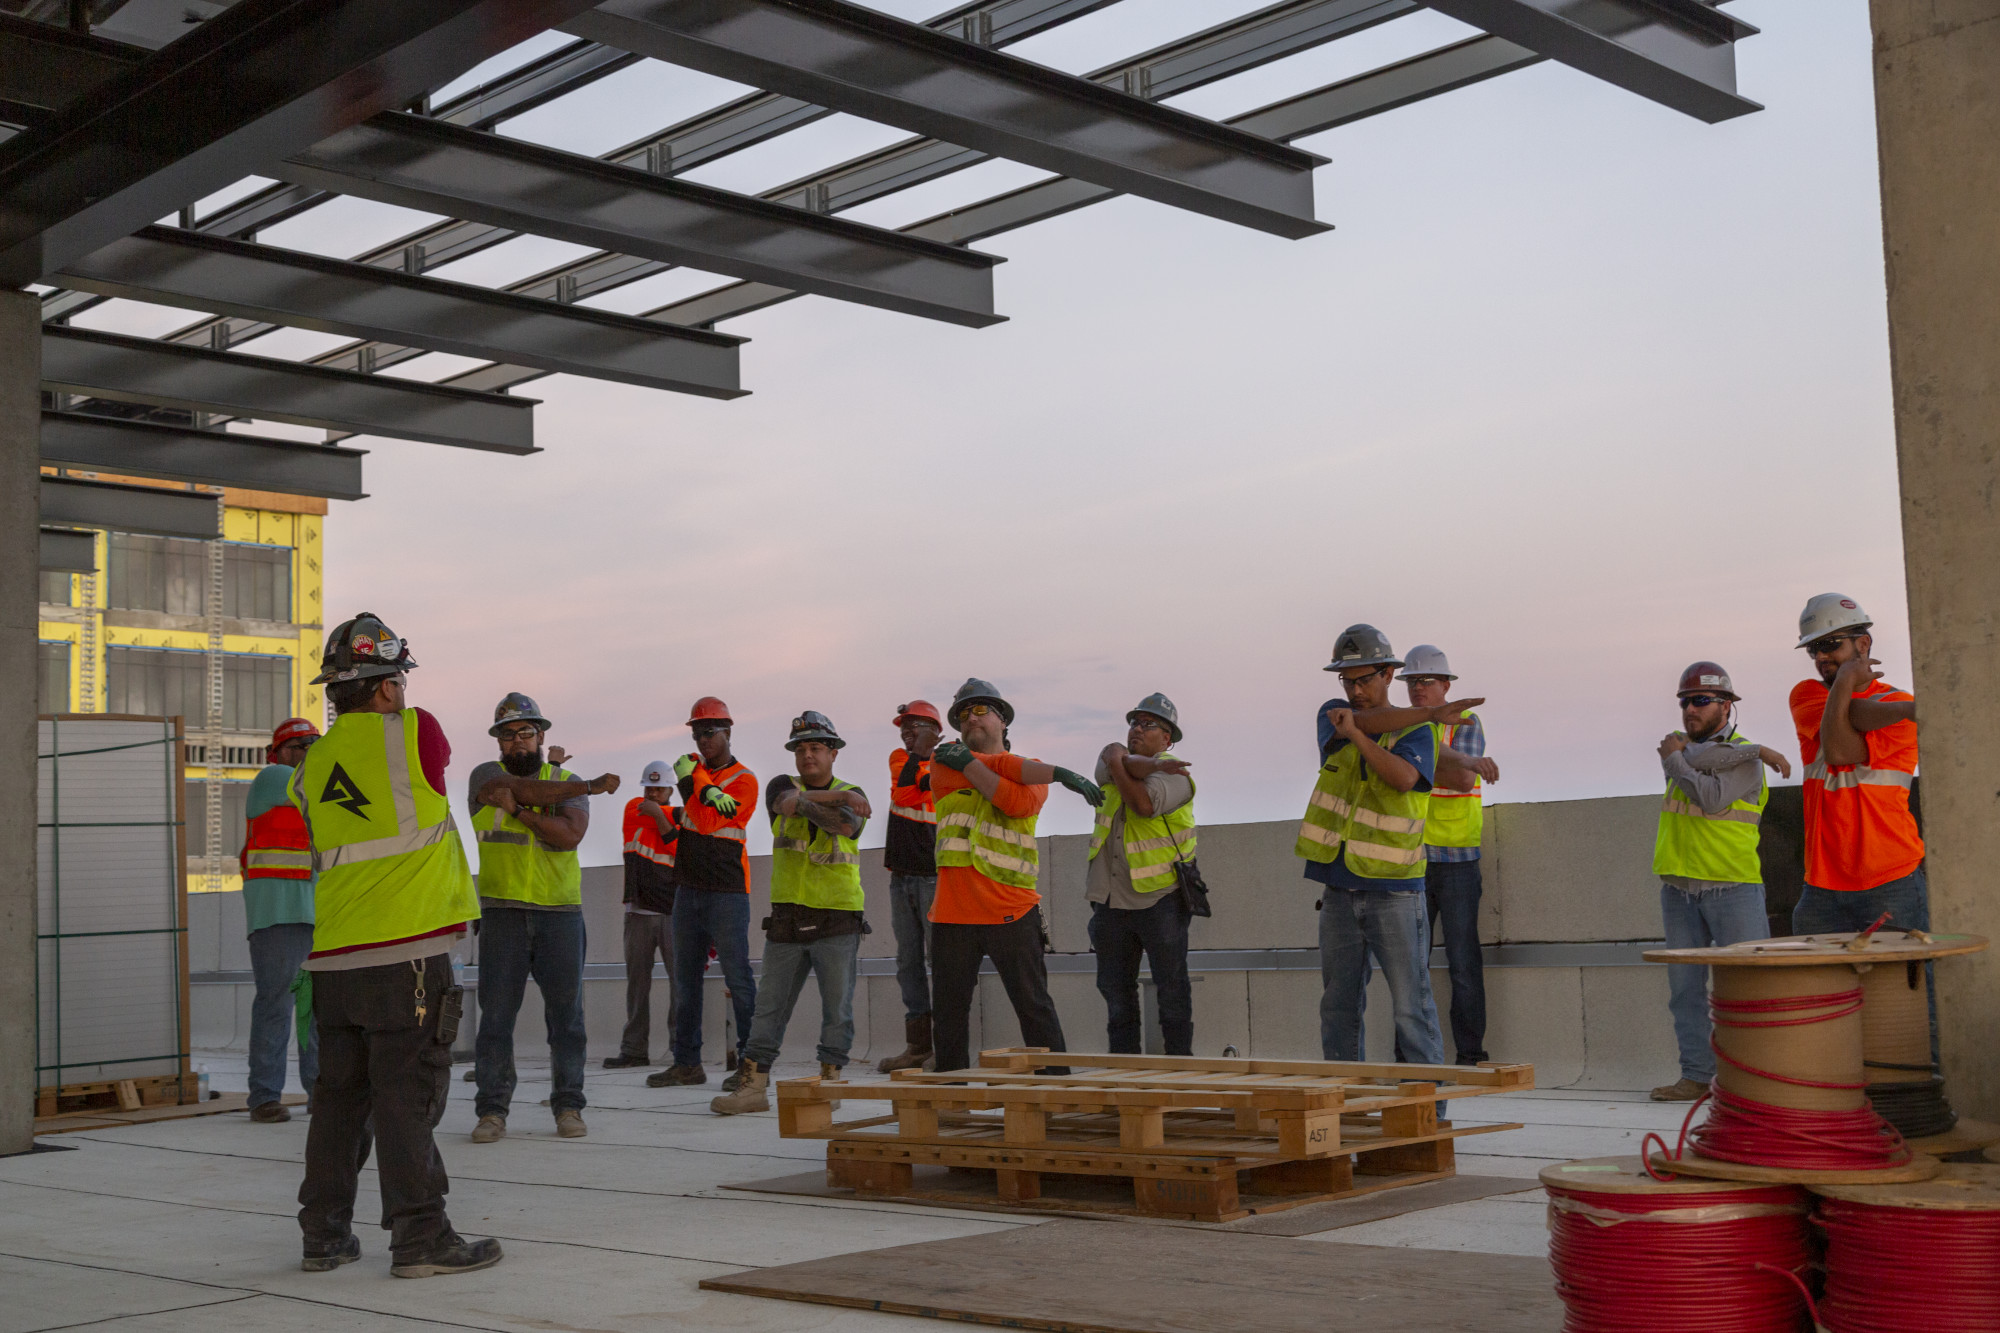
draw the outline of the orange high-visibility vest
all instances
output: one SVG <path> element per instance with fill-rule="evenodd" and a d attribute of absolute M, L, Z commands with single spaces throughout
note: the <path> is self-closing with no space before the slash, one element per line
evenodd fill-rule
<path fill-rule="evenodd" d="M 261 879 L 307 880 L 313 873 L 310 831 L 298 807 L 282 802 L 248 821 L 247 836 L 239 860 L 244 880 Z"/>

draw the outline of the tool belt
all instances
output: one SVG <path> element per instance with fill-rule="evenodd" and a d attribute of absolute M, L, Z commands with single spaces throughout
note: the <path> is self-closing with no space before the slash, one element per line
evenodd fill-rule
<path fill-rule="evenodd" d="M 762 921 L 761 926 L 770 942 L 807 944 L 844 935 L 871 933 L 862 912 L 811 907 L 794 903 L 774 903 L 771 915 Z"/>

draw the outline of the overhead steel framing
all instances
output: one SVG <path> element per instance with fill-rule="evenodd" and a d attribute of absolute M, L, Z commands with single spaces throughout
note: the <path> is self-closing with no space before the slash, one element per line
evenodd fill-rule
<path fill-rule="evenodd" d="M 1708 122 L 1757 109 L 1735 89 L 1734 44 L 1756 30 L 1700 0 L 1283 0 L 1077 77 L 1016 57 L 1004 48 L 1115 4 L 1115 0 L 978 0 L 914 24 L 839 0 L 444 0 L 243 0 L 155 53 L 0 15 L 0 121 L 22 130 L 0 144 L 0 280 L 54 284 L 43 300 L 44 461 L 52 466 L 347 497 L 360 495 L 359 453 L 220 430 L 230 420 L 257 420 L 515 453 L 533 451 L 532 403 L 503 391 L 557 372 L 719 398 L 741 395 L 740 339 L 713 326 L 799 295 L 821 295 L 975 328 L 996 322 L 992 257 L 970 244 L 1125 193 L 1293 239 L 1327 230 L 1312 209 L 1312 172 L 1325 161 L 1292 141 L 1551 59 Z M 499 125 L 633 66 L 648 57 L 749 84 L 756 90 L 592 159 L 494 132 Z M 1484 33 L 1216 122 L 1164 105 L 1165 100 L 1428 8 L 1472 24 Z M 686 174 L 839 112 L 904 129 L 916 136 L 750 196 L 687 180 Z M 445 219 L 345 260 L 257 243 L 258 233 L 344 195 L 445 214 Z M 1057 174 L 894 230 L 836 216 L 998 157 Z M 432 271 L 525 235 L 590 246 L 590 253 L 498 288 L 437 278 Z M 200 311 L 202 318 L 160 339 L 62 327 L 105 300 L 120 297 Z M 578 304 L 679 266 L 733 280 L 632 317 Z M 472 64 L 551 27 L 579 38 L 447 100 L 433 93 Z M 356 340 L 298 363 L 236 350 L 282 327 L 315 330 Z M 124 489 L 80 491 L 45 487 L 45 502 L 171 526 Z M 487 363 L 430 385 L 380 372 L 435 351 Z M 277 181 L 198 213 L 196 200 L 250 174 Z"/>
<path fill-rule="evenodd" d="M 212 540 L 220 537 L 218 507 L 212 494 L 44 475 L 40 481 L 39 511 L 42 524 L 107 529 L 142 534 Z"/>

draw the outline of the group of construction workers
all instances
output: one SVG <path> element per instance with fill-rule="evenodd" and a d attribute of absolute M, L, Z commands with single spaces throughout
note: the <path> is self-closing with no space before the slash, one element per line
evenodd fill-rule
<path fill-rule="evenodd" d="M 543 997 L 557 1134 L 584 1137 L 583 921 L 579 845 L 589 827 L 588 797 L 617 792 L 618 775 L 577 778 L 535 700 L 515 692 L 500 701 L 490 730 L 499 754 L 472 770 L 466 804 L 482 859 L 475 884 L 444 787 L 451 749 L 435 717 L 407 703 L 408 644 L 366 612 L 329 635 L 320 674 L 335 719 L 323 737 L 303 718 L 279 726 L 251 795 L 242 870 L 257 992 L 251 1040 L 251 1118 L 281 1122 L 288 1020 L 295 995 L 312 1013 L 300 1026 L 300 1065 L 312 1112 L 300 1213 L 306 1271 L 329 1271 L 360 1256 L 351 1225 L 359 1167 L 374 1151 L 396 1276 L 472 1271 L 500 1261 L 498 1242 L 460 1239 L 444 1214 L 446 1176 L 432 1135 L 445 1106 L 462 1001 L 451 951 L 478 934 L 477 1143 L 504 1138 L 515 1085 L 513 1027 L 531 977 Z M 1035 826 L 1054 785 L 1095 807 L 1085 891 L 1110 1052 L 1141 1051 L 1140 965 L 1154 978 L 1165 1053 L 1192 1054 L 1189 922 L 1209 909 L 1196 858 L 1195 788 L 1174 703 L 1156 692 L 1126 713 L 1126 740 L 1103 747 L 1092 778 L 1012 752 L 1013 705 L 988 681 L 969 678 L 943 713 L 922 699 L 897 707 L 885 853 L 906 1043 L 878 1069 L 968 1067 L 970 1014 L 983 961 L 992 961 L 1027 1045 L 1068 1050 L 1048 984 Z M 648 1066 L 653 959 L 670 974 L 671 1062 L 645 1080 L 650 1087 L 702 1085 L 703 979 L 713 954 L 734 1012 L 733 1070 L 710 1107 L 720 1115 L 768 1110 L 768 1078 L 808 976 L 818 982 L 821 1076 L 835 1078 L 848 1063 L 865 899 L 858 842 L 874 808 L 862 788 L 833 774 L 846 741 L 822 712 L 802 711 L 785 741 L 796 768 L 761 789 L 773 841 L 760 979 L 749 964 L 751 873 L 746 841 L 760 782 L 733 754 L 730 710 L 711 695 L 690 710 L 691 753 L 649 763 L 623 817 L 627 1021 L 610 1068 Z M 1424 644 L 1399 657 L 1380 630 L 1358 623 L 1338 635 L 1330 665 L 1343 691 L 1316 714 L 1320 768 L 1294 847 L 1319 895 L 1321 1053 L 1328 1060 L 1362 1060 L 1366 986 L 1378 966 L 1390 992 L 1399 1062 L 1446 1063 L 1429 965 L 1436 935 L 1448 957 L 1453 1063 L 1487 1059 L 1479 935 L 1481 790 L 1499 777 L 1472 699 L 1447 699 L 1454 676 L 1443 651 Z M 1873 671 L 1871 621 L 1851 599 L 1828 593 L 1808 604 L 1799 633 L 1819 672 L 1791 695 L 1806 766 L 1806 879 L 1792 923 L 1799 932 L 1862 928 L 1885 910 L 1903 927 L 1928 926 L 1921 848 L 1907 804 L 1916 760 L 1914 703 Z M 1660 744 L 1667 785 L 1654 858 L 1670 946 L 1722 944 L 1767 934 L 1756 840 L 1768 766 L 1788 774 L 1787 760 L 1736 733 L 1728 673 L 1701 661 L 1679 683 L 1682 728 Z M 1683 1077 L 1655 1098 L 1695 1097 L 1712 1074 L 1702 968 L 1673 969 L 1672 995 Z M 1389 699 L 1400 671 L 1409 702 Z"/>

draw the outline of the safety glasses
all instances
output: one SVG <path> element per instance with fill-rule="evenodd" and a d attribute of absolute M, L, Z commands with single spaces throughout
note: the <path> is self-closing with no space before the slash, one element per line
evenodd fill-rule
<path fill-rule="evenodd" d="M 1854 634 L 1835 634 L 1816 640 L 1806 646 L 1806 650 L 1810 656 L 1817 657 L 1830 655 L 1838 651 L 1841 644 L 1861 636 Z"/>
<path fill-rule="evenodd" d="M 526 743 L 536 741 L 541 734 L 539 729 L 530 725 L 504 728 L 497 733 L 498 739 L 508 742 Z"/>
<path fill-rule="evenodd" d="M 1351 686 L 1363 684 L 1392 670 L 1390 666 L 1382 665 L 1357 676 L 1350 676 L 1343 673 L 1339 677 L 1343 685 Z"/>
<path fill-rule="evenodd" d="M 1706 694 L 1690 694 L 1679 696 L 1679 701 L 1683 709 L 1707 707 L 1717 703 L 1727 703 L 1732 701 L 1723 696 Z"/>
<path fill-rule="evenodd" d="M 982 717 L 998 712 L 993 706 L 981 703 L 968 704 L 958 712 L 961 719 L 971 717 Z"/>
<path fill-rule="evenodd" d="M 725 725 L 709 723 L 695 726 L 691 728 L 691 735 L 698 740 L 728 732 L 730 728 Z"/>

